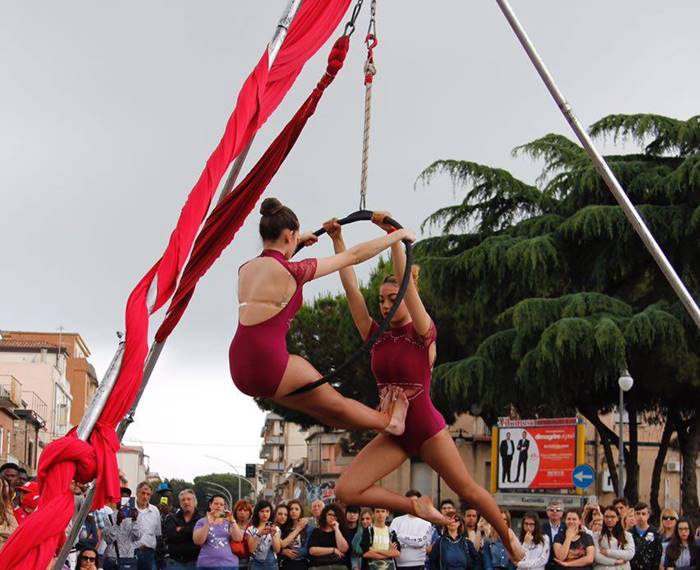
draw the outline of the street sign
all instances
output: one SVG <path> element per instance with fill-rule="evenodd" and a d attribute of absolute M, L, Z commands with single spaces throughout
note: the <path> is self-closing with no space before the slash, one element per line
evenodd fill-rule
<path fill-rule="evenodd" d="M 575 467 L 572 475 L 573 483 L 576 488 L 585 489 L 592 485 L 595 480 L 595 473 L 593 468 L 586 464 L 582 464 Z"/>

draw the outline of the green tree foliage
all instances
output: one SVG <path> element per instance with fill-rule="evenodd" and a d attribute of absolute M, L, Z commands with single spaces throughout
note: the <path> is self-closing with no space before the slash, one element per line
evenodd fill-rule
<path fill-rule="evenodd" d="M 614 434 L 602 424 L 598 415 L 612 410 L 617 398 L 617 378 L 621 369 L 629 367 L 636 385 L 628 397 L 630 415 L 666 415 L 689 445 L 684 482 L 695 488 L 695 463 L 700 435 L 696 410 L 700 387 L 698 363 L 699 334 L 581 147 L 561 135 L 550 134 L 515 149 L 514 155 L 525 155 L 544 163 L 536 185 L 525 184 L 506 171 L 466 161 L 438 160 L 423 171 L 417 182 L 428 184 L 435 175 L 448 175 L 457 188 L 464 188 L 466 196 L 462 203 L 435 211 L 425 223 L 440 226 L 443 234 L 420 242 L 418 250 L 438 326 L 455 334 L 450 346 L 439 346 L 439 364 L 434 373 L 434 398 L 447 415 L 471 411 L 477 405 L 488 420 L 512 412 L 525 416 L 552 415 L 580 410 L 599 430 L 609 465 L 613 465 L 611 447 L 615 442 Z M 684 121 L 653 115 L 611 115 L 594 124 L 590 131 L 596 136 L 630 140 L 644 146 L 643 152 L 608 156 L 608 162 L 692 293 L 699 292 L 697 250 L 700 222 L 700 118 Z M 636 428 L 631 426 L 627 495 L 637 497 L 636 464 Z M 697 494 L 686 493 L 686 510 L 697 513 Z"/>
<path fill-rule="evenodd" d="M 228 492 L 234 502 L 240 498 L 244 498 L 248 497 L 253 489 L 251 483 L 242 477 L 232 473 L 213 473 L 199 476 L 194 478 L 194 488 L 198 501 L 200 510 L 205 511 L 210 496 L 215 493 L 226 495 L 219 487 L 224 487 Z M 239 497 L 239 480 L 241 493 Z M 231 504 L 228 508 L 232 508 Z"/>

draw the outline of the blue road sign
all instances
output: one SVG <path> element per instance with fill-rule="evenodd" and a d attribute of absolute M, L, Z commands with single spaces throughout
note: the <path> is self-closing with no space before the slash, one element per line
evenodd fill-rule
<path fill-rule="evenodd" d="M 590 465 L 582 464 L 575 467 L 572 475 L 573 483 L 576 488 L 584 489 L 592 485 L 595 480 L 595 473 L 593 468 Z"/>

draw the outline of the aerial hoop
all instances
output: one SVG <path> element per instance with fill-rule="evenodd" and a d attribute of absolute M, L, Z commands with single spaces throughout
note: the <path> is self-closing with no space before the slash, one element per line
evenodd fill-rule
<path fill-rule="evenodd" d="M 411 242 L 404 240 L 406 263 L 404 273 L 395 302 L 385 317 L 379 325 L 378 329 L 366 339 L 364 343 L 350 355 L 346 361 L 320 379 L 300 387 L 285 396 L 294 396 L 308 392 L 335 379 L 367 351 L 371 348 L 378 338 L 382 334 L 389 328 L 390 323 L 404 298 L 411 278 L 412 252 L 412 246 Z M 358 210 L 337 221 L 341 226 L 360 221 L 372 221 L 373 212 L 369 210 Z M 396 229 L 403 229 L 402 225 L 390 217 L 387 217 L 382 221 Z M 327 232 L 322 228 L 314 232 L 315 236 L 319 237 Z M 295 254 L 305 246 L 301 243 Z"/>

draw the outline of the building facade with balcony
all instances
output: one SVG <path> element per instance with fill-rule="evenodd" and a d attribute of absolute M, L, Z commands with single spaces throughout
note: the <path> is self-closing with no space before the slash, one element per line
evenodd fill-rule
<path fill-rule="evenodd" d="M 47 405 L 36 393 L 24 390 L 22 384 L 15 376 L 7 374 L 0 374 L 0 463 L 7 462 L 13 462 L 25 468 L 30 476 L 36 473 L 38 458 L 41 449 L 40 442 L 45 442 L 47 438 L 45 431 L 45 418 L 47 414 Z"/>
<path fill-rule="evenodd" d="M 55 347 L 60 346 L 66 352 L 65 371 L 65 376 L 70 386 L 71 402 L 69 420 L 72 427 L 78 425 L 93 398 L 98 386 L 98 381 L 94 367 L 88 360 L 91 353 L 83 338 L 78 333 L 62 332 L 52 332 L 2 331 L 2 339 L 9 341 L 22 341 L 46 343 Z"/>
<path fill-rule="evenodd" d="M 287 478 L 286 473 L 290 467 L 306 456 L 306 446 L 305 442 L 306 432 L 296 424 L 286 421 L 277 414 L 270 412 L 266 416 L 264 425 L 261 431 L 262 443 L 260 457 L 263 461 L 260 470 L 260 478 L 262 482 L 262 494 L 268 498 L 275 497 L 275 492 L 281 482 Z"/>
<path fill-rule="evenodd" d="M 41 341 L 9 340 L 3 332 L 0 341 L 0 375 L 8 375 L 14 377 L 21 385 L 22 394 L 35 394 L 37 405 L 44 403 L 47 407 L 44 419 L 46 429 L 40 432 L 40 447 L 46 446 L 51 440 L 66 434 L 72 426 L 70 419 L 72 399 L 71 388 L 66 376 L 68 353 L 66 349 Z"/>

